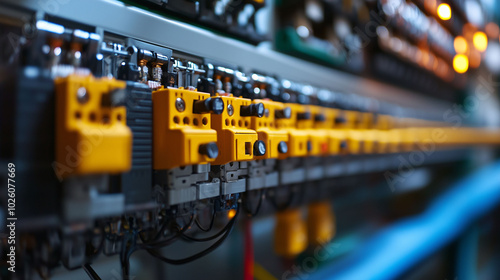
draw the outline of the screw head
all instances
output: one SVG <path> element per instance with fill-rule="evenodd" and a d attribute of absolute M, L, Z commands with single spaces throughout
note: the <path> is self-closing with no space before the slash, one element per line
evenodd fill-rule
<path fill-rule="evenodd" d="M 278 151 L 279 153 L 283 153 L 283 154 L 288 152 L 288 147 L 286 142 L 285 141 L 281 141 L 280 143 L 279 141 L 278 147 Z"/>
<path fill-rule="evenodd" d="M 175 106 L 176 108 L 179 112 L 183 112 L 185 109 L 185 103 L 183 99 L 181 98 L 177 98 L 175 102 Z"/>
<path fill-rule="evenodd" d="M 79 87 L 77 91 L 77 99 L 79 103 L 84 104 L 88 102 L 89 98 L 89 96 L 87 91 L 85 87 Z"/>
<path fill-rule="evenodd" d="M 227 111 L 229 116 L 232 116 L 234 113 L 234 109 L 232 105 L 230 104 L 228 104 L 227 107 Z"/>
<path fill-rule="evenodd" d="M 265 112 L 265 108 L 263 103 L 258 103 L 253 105 L 255 105 L 255 115 L 260 118 L 264 116 Z"/>
<path fill-rule="evenodd" d="M 205 155 L 210 159 L 214 159 L 217 158 L 219 151 L 217 144 L 215 142 L 211 142 L 209 143 L 200 145 L 199 148 L 199 153 Z"/>
<path fill-rule="evenodd" d="M 343 151 L 344 150 L 346 149 L 348 144 L 347 145 L 347 141 L 343 140 L 340 142 L 340 147 Z"/>
<path fill-rule="evenodd" d="M 211 110 L 214 114 L 218 114 L 219 115 L 223 113 L 224 109 L 224 101 L 219 97 L 215 98 L 211 98 Z"/>
<path fill-rule="evenodd" d="M 266 146 L 264 142 L 260 140 L 257 140 L 254 144 L 254 155 L 257 156 L 261 156 L 265 155 L 266 151 Z"/>

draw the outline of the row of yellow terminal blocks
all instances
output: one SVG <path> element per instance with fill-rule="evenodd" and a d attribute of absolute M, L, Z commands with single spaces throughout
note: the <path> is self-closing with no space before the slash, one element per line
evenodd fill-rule
<path fill-rule="evenodd" d="M 154 169 L 168 169 L 188 165 L 210 163 L 217 165 L 238 161 L 246 161 L 271 158 L 280 159 L 291 157 L 322 156 L 345 154 L 364 154 L 406 152 L 417 149 L 419 145 L 432 144 L 439 148 L 475 144 L 500 144 L 500 132 L 473 128 L 454 128 L 445 123 L 426 121 L 414 119 L 398 119 L 391 116 L 321 107 L 312 105 L 289 104 L 267 100 L 252 100 L 231 95 L 223 96 L 210 96 L 209 94 L 180 88 L 167 88 L 153 92 L 154 136 Z"/>
<path fill-rule="evenodd" d="M 450 147 L 458 145 L 487 144 L 500 144 L 500 132 L 476 128 L 453 128 L 444 123 L 424 121 L 415 119 L 398 119 L 392 116 L 327 108 L 310 105 L 288 104 L 267 100 L 253 100 L 230 96 L 211 96 L 207 93 L 178 88 L 166 88 L 153 92 L 153 169 L 168 169 L 189 165 L 210 163 L 218 165 L 231 162 L 273 158 L 282 159 L 290 157 L 323 156 L 345 154 L 366 154 L 410 151 L 417 148 L 419 144 L 433 143 L 438 147 Z M 125 82 L 107 78 L 96 78 L 89 76 L 70 75 L 56 80 L 56 158 L 54 167 L 60 178 L 75 175 L 125 172 L 131 168 L 132 133 L 126 122 L 126 110 L 124 106 L 113 104 L 113 100 L 124 94 Z"/>

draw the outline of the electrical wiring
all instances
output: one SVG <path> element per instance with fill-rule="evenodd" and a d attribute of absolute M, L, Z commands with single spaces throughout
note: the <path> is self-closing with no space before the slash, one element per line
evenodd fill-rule
<path fill-rule="evenodd" d="M 123 279 L 128 279 L 130 268 L 130 257 L 132 254 L 136 249 L 138 231 L 135 227 L 131 229 L 131 233 L 130 235 L 126 235 L 123 241 L 122 246 L 122 250 L 120 255 L 120 259 L 122 268 L 122 273 Z M 134 224 L 132 220 L 128 222 L 133 225 Z"/>
<path fill-rule="evenodd" d="M 192 256 L 180 259 L 173 259 L 167 258 L 163 256 L 158 252 L 153 249 L 147 249 L 147 252 L 154 257 L 166 263 L 178 265 L 188 263 L 198 259 L 208 254 L 218 248 L 222 244 L 232 231 L 234 227 L 239 211 L 240 207 L 238 207 L 235 215 L 232 219 L 228 224 L 228 228 L 222 236 L 214 243 L 209 247 L 202 251 Z"/>
<path fill-rule="evenodd" d="M 265 194 L 265 190 L 264 189 L 260 189 L 259 196 L 259 200 L 256 208 L 253 212 L 248 205 L 248 201 L 250 200 L 248 195 L 245 196 L 242 203 L 243 209 L 246 213 L 249 218 L 256 216 L 258 214 L 262 204 L 263 198 Z"/>
<path fill-rule="evenodd" d="M 294 198 L 294 192 L 291 190 L 289 190 L 288 197 L 285 203 L 279 204 L 276 199 L 276 191 L 274 195 L 270 197 L 270 201 L 276 210 L 280 211 L 284 210 L 289 207 L 292 203 Z"/>
<path fill-rule="evenodd" d="M 104 226 L 101 226 L 100 229 L 101 230 L 100 239 L 98 246 L 96 247 L 93 246 L 92 242 L 89 242 L 87 245 L 87 255 L 94 256 L 98 255 L 101 251 L 104 245 L 104 241 L 106 238 L 106 236 Z"/>
<path fill-rule="evenodd" d="M 234 219 L 234 218 L 226 224 L 226 226 L 217 233 L 211 236 L 203 238 L 197 238 L 181 233 L 181 237 L 190 241 L 201 242 L 205 242 L 210 241 L 222 235 L 228 230 L 231 225 L 232 227 L 232 223 Z"/>
<path fill-rule="evenodd" d="M 193 224 L 195 219 L 195 215 L 192 215 L 188 224 L 183 227 L 178 231 L 171 237 L 165 240 L 158 241 L 152 242 L 148 242 L 140 244 L 137 244 L 137 248 L 140 249 L 151 249 L 168 246 L 169 245 L 176 241 L 181 235 L 183 233 L 193 226 Z"/>
<path fill-rule="evenodd" d="M 91 266 L 91 265 L 87 263 L 88 264 L 84 264 L 83 267 L 84 270 L 87 274 L 91 280 L 101 280 L 101 278 L 99 276 Z"/>
<path fill-rule="evenodd" d="M 221 231 L 214 235 L 206 238 L 195 238 L 184 234 L 193 224 L 196 218 L 194 214 L 191 217 L 189 223 L 178 229 L 177 233 L 169 239 L 156 242 L 150 242 L 139 244 L 137 244 L 137 235 L 143 241 L 141 236 L 138 231 L 134 229 L 130 239 L 123 239 L 123 245 L 122 252 L 120 256 L 120 260 L 122 265 L 122 275 L 124 279 L 127 279 L 130 269 L 129 261 L 131 256 L 135 251 L 144 249 L 151 255 L 159 259 L 164 262 L 174 264 L 182 264 L 190 262 L 202 257 L 208 254 L 220 246 L 231 232 L 234 227 L 239 211 L 240 207 L 238 207 L 235 215 Z M 210 241 L 218 237 L 221 237 L 209 247 L 198 253 L 189 257 L 181 259 L 170 259 L 163 256 L 155 250 L 168 245 L 175 241 L 180 236 L 192 241 L 203 242 Z"/>
<path fill-rule="evenodd" d="M 203 231 L 205 232 L 209 232 L 213 227 L 215 219 L 216 213 L 215 208 L 215 204 L 214 202 L 212 209 L 212 216 L 211 221 L 208 227 L 209 228 L 204 228 L 201 224 L 198 219 L 198 217 L 196 217 L 195 222 L 198 228 Z"/>

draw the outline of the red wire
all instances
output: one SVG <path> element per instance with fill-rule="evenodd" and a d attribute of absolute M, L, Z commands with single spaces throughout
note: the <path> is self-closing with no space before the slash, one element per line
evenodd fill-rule
<path fill-rule="evenodd" d="M 251 229 L 251 219 L 246 218 L 244 224 L 244 276 L 243 280 L 252 280 L 254 279 L 253 275 L 254 267 L 254 258 L 253 239 Z"/>

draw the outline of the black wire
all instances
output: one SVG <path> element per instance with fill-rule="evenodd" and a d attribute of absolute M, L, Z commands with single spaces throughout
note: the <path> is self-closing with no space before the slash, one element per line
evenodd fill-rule
<path fill-rule="evenodd" d="M 244 210 L 249 218 L 255 217 L 258 213 L 261 207 L 263 199 L 265 193 L 265 189 L 261 189 L 259 193 L 259 200 L 256 208 L 253 212 L 248 205 L 248 202 L 250 199 L 248 194 L 246 194 L 242 204 Z"/>
<path fill-rule="evenodd" d="M 131 228 L 130 235 L 125 235 L 122 246 L 122 251 L 120 255 L 120 259 L 122 268 L 122 276 L 124 280 L 129 279 L 130 267 L 130 258 L 132 254 L 136 250 L 137 238 L 139 231 L 135 227 L 133 218 L 129 218 L 129 227 Z"/>
<path fill-rule="evenodd" d="M 36 270 L 38 273 L 41 279 L 42 278 L 43 280 L 50 279 L 50 277 L 46 274 L 43 272 L 41 267 L 37 267 Z"/>
<path fill-rule="evenodd" d="M 222 235 L 229 229 L 232 224 L 234 217 L 226 224 L 226 226 L 217 233 L 211 236 L 202 238 L 197 238 L 184 234 L 186 233 L 181 233 L 181 237 L 187 240 L 197 242 L 205 242 L 213 240 Z"/>
<path fill-rule="evenodd" d="M 196 217 L 195 222 L 198 228 L 201 230 L 205 232 L 208 232 L 212 230 L 214 223 L 216 214 L 215 207 L 215 202 L 213 205 L 212 212 L 212 216 L 211 221 L 208 227 L 209 228 L 204 228 L 200 223 L 198 219 L 198 217 Z"/>
<path fill-rule="evenodd" d="M 87 274 L 91 280 L 101 280 L 101 278 L 99 276 L 91 266 L 91 265 L 87 263 L 88 264 L 84 264 L 83 267 L 84 270 Z"/>
<path fill-rule="evenodd" d="M 273 197 L 271 197 L 270 201 L 273 206 L 274 206 L 276 210 L 280 211 L 284 210 L 290 206 L 292 204 L 294 196 L 294 192 L 290 187 L 288 198 L 286 202 L 281 204 L 278 204 L 277 200 L 276 202 L 277 194 L 276 190 L 275 193 Z"/>
<path fill-rule="evenodd" d="M 158 252 L 152 249 L 147 249 L 147 252 L 151 255 L 166 263 L 178 265 L 188 263 L 195 260 L 200 258 L 208 254 L 218 248 L 222 244 L 232 231 L 239 212 L 240 207 L 238 207 L 236 214 L 229 223 L 229 228 L 225 232 L 225 234 L 208 248 L 192 256 L 181 259 L 170 259 L 163 256 Z"/>
<path fill-rule="evenodd" d="M 106 235 L 105 231 L 104 226 L 102 226 L 100 227 L 101 231 L 101 238 L 97 247 L 94 247 L 91 240 L 88 245 L 90 247 L 89 252 L 91 257 L 94 256 L 98 255 L 99 253 L 102 249 L 104 245 L 104 240 L 106 239 Z M 91 235 L 91 239 L 93 238 Z"/>
<path fill-rule="evenodd" d="M 138 244 L 137 247 L 139 249 L 154 249 L 154 248 L 167 246 L 176 241 L 178 237 L 180 237 L 182 233 L 183 233 L 189 229 L 193 224 L 195 219 L 195 215 L 192 215 L 190 220 L 188 224 L 178 231 L 175 235 L 168 239 L 160 241 L 143 243 L 144 244 Z"/>
<path fill-rule="evenodd" d="M 153 241 L 154 241 L 158 240 L 161 236 L 163 232 L 164 231 L 166 226 L 168 225 L 168 222 L 165 216 L 164 219 L 164 220 L 161 227 L 160 226 L 160 230 L 157 233 L 153 239 Z"/>

